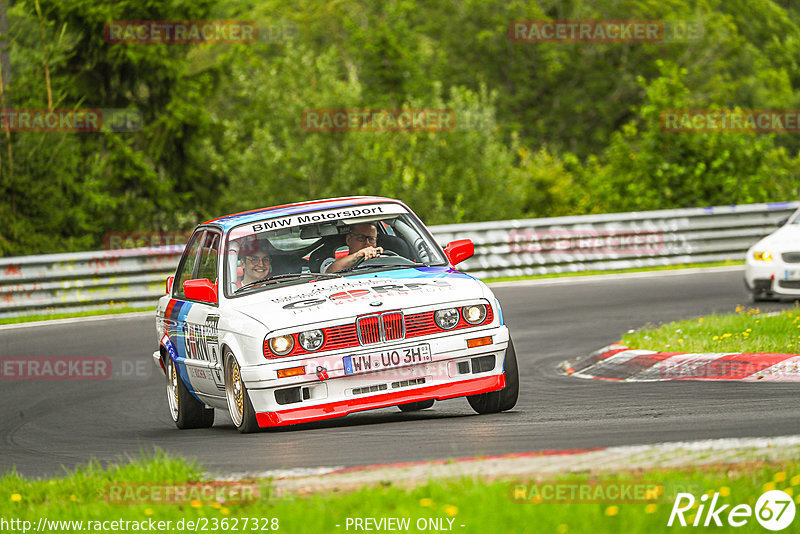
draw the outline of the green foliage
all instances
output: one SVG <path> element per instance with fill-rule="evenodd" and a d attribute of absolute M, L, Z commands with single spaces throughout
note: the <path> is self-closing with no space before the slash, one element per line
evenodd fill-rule
<path fill-rule="evenodd" d="M 228 176 L 230 186 L 222 199 L 223 211 L 252 208 L 310 198 L 363 194 L 380 195 L 403 199 L 431 223 L 455 222 L 499 218 L 518 211 L 516 198 L 497 194 L 497 187 L 515 188 L 516 171 L 512 154 L 499 138 L 491 111 L 491 95 L 454 87 L 448 100 L 436 93 L 402 102 L 397 108 L 454 110 L 457 126 L 453 132 L 312 132 L 302 129 L 303 111 L 325 109 L 365 109 L 376 107 L 364 97 L 363 84 L 354 70 L 344 72 L 335 49 L 316 55 L 303 46 L 289 43 L 283 48 L 282 54 L 270 57 L 267 52 L 249 48 L 240 50 L 230 56 L 230 83 L 223 84 L 219 98 L 211 103 L 223 133 L 217 139 L 208 139 L 197 155 L 213 173 Z M 230 101 L 251 112 L 246 114 L 231 113 Z"/>
<path fill-rule="evenodd" d="M 123 1 L 108 5 L 104 1 L 40 1 L 46 48 L 42 44 L 36 1 L 18 1 L 9 13 L 11 71 L 13 76 L 6 90 L 5 107 L 20 109 L 47 109 L 48 103 L 45 73 L 49 74 L 53 109 L 128 108 L 139 110 L 143 116 L 142 131 L 127 133 L 108 131 L 90 133 L 22 132 L 1 132 L 0 171 L 2 177 L 0 209 L 9 221 L 0 232 L 0 255 L 9 255 L 97 248 L 108 231 L 169 229 L 176 225 L 175 211 L 190 212 L 196 221 L 197 212 L 186 207 L 186 202 L 211 201 L 222 184 L 184 157 L 195 137 L 207 135 L 202 92 L 211 90 L 213 78 L 205 72 L 189 74 L 185 57 L 189 48 L 154 46 L 133 47 L 107 44 L 102 38 L 105 21 L 124 19 L 207 19 L 211 2 L 182 1 L 158 2 Z"/>
<path fill-rule="evenodd" d="M 19 0 L 8 10 L 11 76 L 3 95 L 5 108 L 47 108 L 49 90 L 53 108 L 129 108 L 142 112 L 142 129 L 136 132 L 58 133 L 0 131 L 0 212 L 6 222 L 0 230 L 0 256 L 99 248 L 106 232 L 190 229 L 197 222 L 223 213 L 304 199 L 356 194 L 375 194 L 403 198 L 428 224 L 782 200 L 800 195 L 800 136 L 794 135 L 664 133 L 658 120 L 665 109 L 707 108 L 800 109 L 800 9 L 794 3 L 775 0 L 579 0 L 567 1 L 445 0 L 441 2 L 348 0 L 341 2 L 258 0 Z M 703 28 L 697 39 L 680 42 L 626 43 L 516 43 L 508 39 L 509 22 L 528 19 L 658 19 L 674 25 L 687 20 Z M 163 45 L 109 44 L 103 40 L 103 25 L 112 20 L 224 20 L 254 20 L 269 38 L 254 44 Z M 376 109 L 424 108 L 453 110 L 459 124 L 452 132 L 312 132 L 301 128 L 302 112 L 321 108 Z"/>
<path fill-rule="evenodd" d="M 636 110 L 637 119 L 626 124 L 612 135 L 610 144 L 599 158 L 592 158 L 586 174 L 587 189 L 593 192 L 587 212 L 625 211 L 761 202 L 782 198 L 792 198 L 800 193 L 800 159 L 788 156 L 786 148 L 774 146 L 773 135 L 742 133 L 708 133 L 664 132 L 661 123 L 661 111 L 698 108 L 683 80 L 687 72 L 675 64 L 657 61 L 662 75 L 649 81 L 638 79 L 646 94 L 645 102 Z"/>

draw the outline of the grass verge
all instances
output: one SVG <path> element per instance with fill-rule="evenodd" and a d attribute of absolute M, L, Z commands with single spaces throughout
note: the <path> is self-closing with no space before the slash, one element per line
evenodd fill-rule
<path fill-rule="evenodd" d="M 800 353 L 800 308 L 773 313 L 765 314 L 758 308 L 738 306 L 734 314 L 716 315 L 672 322 L 656 326 L 650 326 L 623 336 L 621 343 L 632 348 L 659 351 L 686 352 L 749 352 Z"/>
<path fill-rule="evenodd" d="M 585 276 L 615 274 L 656 271 L 678 270 L 692 268 L 702 268 L 723 267 L 744 265 L 744 261 L 726 261 L 722 262 L 694 263 L 654 266 L 611 270 L 591 270 L 575 272 L 555 273 L 510 277 L 482 278 L 483 281 L 487 283 L 541 279 L 567 277 Z"/>
<path fill-rule="evenodd" d="M 54 480 L 28 480 L 13 473 L 0 477 L 0 521 L 21 520 L 37 526 L 42 517 L 49 521 L 82 521 L 83 530 L 100 525 L 95 521 L 171 521 L 169 531 L 214 531 L 271 530 L 318 533 L 355 530 L 348 520 L 409 518 L 411 531 L 432 530 L 431 525 L 455 532 L 559 532 L 661 532 L 670 530 L 666 525 L 678 491 L 693 493 L 696 506 L 683 514 L 689 523 L 695 520 L 701 495 L 719 493 L 719 504 L 746 504 L 753 508 L 759 496 L 766 491 L 779 488 L 800 504 L 800 461 L 773 463 L 759 461 L 611 474 L 572 474 L 537 480 L 483 482 L 470 478 L 439 482 L 431 481 L 411 489 L 400 489 L 387 480 L 383 485 L 351 492 L 272 498 L 266 490 L 256 499 L 244 504 L 195 499 L 181 504 L 116 504 L 106 500 L 109 485 L 144 482 L 144 495 L 154 495 L 159 486 L 203 480 L 199 466 L 158 453 L 128 463 L 102 468 L 95 463 Z M 548 500 L 544 485 L 560 484 L 567 488 L 585 484 L 595 489 L 598 482 L 605 488 L 601 498 L 588 503 L 570 499 L 555 502 Z M 645 492 L 645 500 L 615 497 L 611 489 L 643 484 L 663 486 L 664 492 Z M 738 532 L 765 532 L 753 515 Z M 78 531 L 75 525 L 46 523 L 48 532 Z"/>
<path fill-rule="evenodd" d="M 112 315 L 148 311 L 155 312 L 156 306 L 148 307 L 126 307 L 117 307 L 106 309 L 66 313 L 42 314 L 29 315 L 20 317 L 6 318 L 0 318 L 0 325 L 42 321 L 68 318 L 89 317 L 105 315 Z"/>

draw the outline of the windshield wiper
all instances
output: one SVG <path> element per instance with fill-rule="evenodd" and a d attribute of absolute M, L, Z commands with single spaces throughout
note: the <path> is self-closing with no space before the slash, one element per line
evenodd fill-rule
<path fill-rule="evenodd" d="M 262 280 L 258 280 L 247 284 L 235 290 L 234 294 L 238 293 L 244 290 L 260 285 L 269 285 L 288 280 L 303 278 L 307 277 L 312 278 L 321 278 L 325 279 L 342 277 L 340 274 L 334 273 L 317 273 L 306 272 L 302 273 L 293 273 L 276 275 Z"/>
<path fill-rule="evenodd" d="M 425 265 L 426 264 L 416 263 L 411 264 L 387 264 L 365 265 L 360 265 L 353 267 L 349 269 L 338 271 L 340 273 L 346 273 L 353 272 L 358 270 L 375 269 L 405 268 Z"/>

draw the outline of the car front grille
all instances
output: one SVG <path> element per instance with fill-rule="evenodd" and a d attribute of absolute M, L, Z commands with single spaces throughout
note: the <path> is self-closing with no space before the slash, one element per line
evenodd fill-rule
<path fill-rule="evenodd" d="M 396 310 L 382 313 L 375 313 L 358 317 L 355 322 L 333 326 L 323 328 L 325 339 L 323 346 L 317 352 L 343 349 L 378 343 L 382 341 L 391 341 L 429 335 L 444 332 L 435 324 L 433 311 L 404 315 L 401 311 Z M 452 330 L 490 324 L 493 320 L 492 308 L 488 306 L 487 311 L 487 316 L 480 325 L 471 325 L 462 319 Z M 310 353 L 297 342 L 294 348 L 288 356 L 296 356 Z M 265 356 L 269 351 L 265 338 L 264 350 Z"/>
<path fill-rule="evenodd" d="M 783 261 L 787 263 L 800 263 L 800 252 L 784 252 L 782 256 Z"/>
<path fill-rule="evenodd" d="M 386 341 L 401 339 L 404 337 L 404 322 L 402 313 L 398 312 L 390 312 L 381 316 L 383 323 L 385 338 Z"/>
<path fill-rule="evenodd" d="M 359 341 L 362 345 L 374 344 L 383 341 L 389 341 L 403 339 L 405 335 L 404 315 L 398 311 L 393 311 L 380 314 L 374 314 L 358 317 L 356 323 L 356 328 Z"/>
<path fill-rule="evenodd" d="M 800 289 L 800 280 L 779 280 L 778 283 L 779 287 L 789 289 Z"/>
<path fill-rule="evenodd" d="M 325 328 L 325 350 L 333 350 L 353 346 L 357 344 L 357 338 L 355 326 L 353 323 L 332 327 Z"/>
<path fill-rule="evenodd" d="M 381 341 L 380 315 L 371 315 L 369 316 L 359 317 L 357 320 L 357 331 L 360 343 L 363 345 L 377 343 Z"/>
<path fill-rule="evenodd" d="M 353 395 L 361 395 L 374 392 L 387 390 L 388 386 L 385 384 L 375 384 L 377 385 L 366 386 L 357 388 L 352 389 Z"/>

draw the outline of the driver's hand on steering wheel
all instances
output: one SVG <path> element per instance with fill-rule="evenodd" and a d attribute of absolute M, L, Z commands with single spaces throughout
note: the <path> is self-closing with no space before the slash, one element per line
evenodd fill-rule
<path fill-rule="evenodd" d="M 362 249 L 361 249 L 355 253 L 356 259 L 360 259 L 363 261 L 380 256 L 384 251 L 382 247 L 376 247 L 368 246 Z"/>

